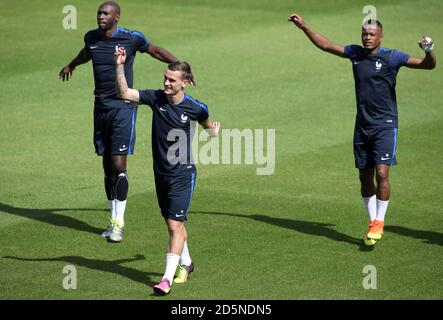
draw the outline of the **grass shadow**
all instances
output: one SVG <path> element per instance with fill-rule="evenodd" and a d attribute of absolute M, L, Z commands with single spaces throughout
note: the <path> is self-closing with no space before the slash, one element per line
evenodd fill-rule
<path fill-rule="evenodd" d="M 96 211 L 105 212 L 108 210 L 102 209 L 72 208 L 58 208 L 40 209 L 26 208 L 14 207 L 0 202 L 0 212 L 2 212 L 27 218 L 60 227 L 64 227 L 84 232 L 89 232 L 95 234 L 100 234 L 103 230 L 92 226 L 78 219 L 63 215 L 56 212 L 71 211 Z"/>
<path fill-rule="evenodd" d="M 250 219 L 270 224 L 276 226 L 293 230 L 305 234 L 323 237 L 339 242 L 345 242 L 358 247 L 360 251 L 372 251 L 373 247 L 366 247 L 361 239 L 355 238 L 337 231 L 332 228 L 336 225 L 309 221 L 295 220 L 270 217 L 270 216 L 254 214 L 252 215 L 243 215 L 231 213 L 219 212 L 193 211 L 191 213 L 202 214 L 220 215 Z"/>
<path fill-rule="evenodd" d="M 413 238 L 423 240 L 423 243 L 431 244 L 435 244 L 443 246 L 443 234 L 438 232 L 418 230 L 416 230 L 400 226 L 392 225 L 384 227 L 385 231 L 386 231 Z"/>
<path fill-rule="evenodd" d="M 129 267 L 123 266 L 121 264 L 145 259 L 144 255 L 137 255 L 132 258 L 112 260 L 111 261 L 105 260 L 91 259 L 78 256 L 64 256 L 49 258 L 26 258 L 9 256 L 5 256 L 2 258 L 21 261 L 38 262 L 59 261 L 68 263 L 77 266 L 85 267 L 89 269 L 116 274 L 127 278 L 133 281 L 138 282 L 151 287 L 157 283 L 152 281 L 150 277 L 153 276 L 159 277 L 163 274 L 148 272 L 143 272 Z"/>

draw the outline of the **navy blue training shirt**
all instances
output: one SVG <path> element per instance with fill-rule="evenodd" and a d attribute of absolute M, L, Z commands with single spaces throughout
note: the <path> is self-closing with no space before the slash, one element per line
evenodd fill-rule
<path fill-rule="evenodd" d="M 206 120 L 210 116 L 206 105 L 186 94 L 181 102 L 176 105 L 170 104 L 163 90 L 139 90 L 139 98 L 140 104 L 146 104 L 150 106 L 153 112 L 152 125 L 152 150 L 154 173 L 171 176 L 176 176 L 182 173 L 195 171 L 195 166 L 192 160 L 192 151 L 191 146 L 196 123 L 191 126 L 191 121 L 201 122 Z"/>
<path fill-rule="evenodd" d="M 355 82 L 355 87 L 357 106 L 356 126 L 367 128 L 385 127 L 394 128 L 398 128 L 398 116 L 396 96 L 396 91 L 395 91 L 397 74 L 401 66 L 405 66 L 409 58 L 408 55 L 400 51 L 382 48 L 375 54 L 367 55 L 363 47 L 356 45 L 350 45 L 345 47 L 345 56 L 351 60 L 353 64 L 353 71 Z"/>
<path fill-rule="evenodd" d="M 95 107 L 102 109 L 127 108 L 137 106 L 134 103 L 119 99 L 116 92 L 115 73 L 115 66 L 113 58 L 117 46 L 126 48 L 127 57 L 124 67 L 125 73 L 129 88 L 133 88 L 133 65 L 135 56 L 137 51 L 146 52 L 150 42 L 143 34 L 136 31 L 132 31 L 118 27 L 112 37 L 108 38 L 97 28 L 86 33 L 84 39 L 85 45 L 85 49 L 92 57 L 95 86 Z"/>

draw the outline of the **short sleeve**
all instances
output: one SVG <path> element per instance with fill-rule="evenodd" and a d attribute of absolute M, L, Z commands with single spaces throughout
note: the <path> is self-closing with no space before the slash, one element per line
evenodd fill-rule
<path fill-rule="evenodd" d="M 406 66 L 410 56 L 407 54 L 401 51 L 395 50 L 393 50 L 390 59 L 390 66 L 394 69 L 398 69 L 402 66 Z"/>
<path fill-rule="evenodd" d="M 144 52 L 146 52 L 150 44 L 150 42 L 144 35 L 144 34 L 137 31 L 133 31 L 134 37 L 134 41 L 135 41 L 134 45 L 135 51 Z"/>
<path fill-rule="evenodd" d="M 200 122 L 204 121 L 209 117 L 209 113 L 208 108 L 205 104 L 202 103 L 197 101 L 198 108 L 197 115 L 197 121 Z"/>
<path fill-rule="evenodd" d="M 84 39 L 84 50 L 87 52 L 91 52 L 89 51 L 90 49 L 88 44 L 89 38 L 89 32 L 87 32 L 86 34 L 85 32 Z"/>
<path fill-rule="evenodd" d="M 185 95 L 185 100 L 190 102 L 192 106 L 193 110 L 192 115 L 192 120 L 196 120 L 199 122 L 205 121 L 209 116 L 209 113 L 207 105 L 192 97 L 186 94 Z"/>
<path fill-rule="evenodd" d="M 350 59 L 354 57 L 359 56 L 361 53 L 361 47 L 357 45 L 347 45 L 346 47 L 345 45 L 344 51 L 345 57 L 349 58 Z"/>
<path fill-rule="evenodd" d="M 157 98 L 158 93 L 156 92 L 160 90 L 139 90 L 139 103 L 148 105 L 152 108 L 154 105 Z"/>

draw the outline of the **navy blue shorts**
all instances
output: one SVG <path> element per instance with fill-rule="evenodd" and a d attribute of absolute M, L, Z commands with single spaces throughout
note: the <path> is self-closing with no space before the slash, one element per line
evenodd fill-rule
<path fill-rule="evenodd" d="M 136 132 L 136 123 L 137 107 L 132 108 L 110 109 L 104 109 L 94 108 L 94 143 L 96 152 L 98 156 L 109 155 L 129 155 L 133 154 L 135 144 Z"/>
<path fill-rule="evenodd" d="M 178 221 L 183 221 L 187 220 L 187 215 L 195 186 L 196 177 L 196 173 L 194 170 L 193 172 L 184 174 L 177 176 L 166 176 L 168 175 L 155 174 L 155 183 L 158 202 L 162 215 L 166 219 L 170 219 Z"/>
<path fill-rule="evenodd" d="M 366 169 L 375 167 L 376 164 L 383 164 L 391 166 L 397 164 L 396 157 L 397 138 L 398 130 L 397 128 L 375 128 L 367 129 L 356 127 L 354 134 L 354 155 L 356 168 L 361 169 Z"/>

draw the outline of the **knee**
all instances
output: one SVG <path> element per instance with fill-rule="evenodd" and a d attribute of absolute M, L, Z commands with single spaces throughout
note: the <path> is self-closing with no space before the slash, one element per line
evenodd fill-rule
<path fill-rule="evenodd" d="M 180 235 L 184 233 L 183 223 L 178 221 L 172 220 L 168 220 L 168 222 L 167 222 L 169 234 L 172 236 L 176 236 Z"/>
<path fill-rule="evenodd" d="M 389 181 L 389 176 L 387 171 L 381 170 L 379 171 L 377 171 L 376 177 L 377 183 L 388 183 Z"/>
<path fill-rule="evenodd" d="M 114 172 L 117 173 L 117 174 L 126 172 L 126 158 L 122 156 L 113 156 L 112 159 L 112 167 Z"/>

